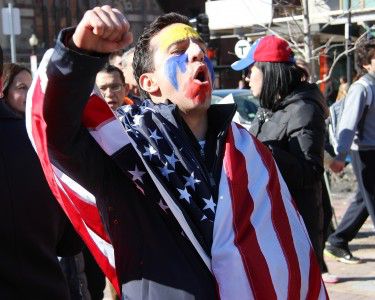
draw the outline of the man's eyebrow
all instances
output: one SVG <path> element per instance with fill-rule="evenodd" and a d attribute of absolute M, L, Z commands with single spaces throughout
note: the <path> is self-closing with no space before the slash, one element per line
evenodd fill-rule
<path fill-rule="evenodd" d="M 178 44 L 180 44 L 188 40 L 191 40 L 195 42 L 199 42 L 200 43 L 206 47 L 206 44 L 201 37 L 184 37 L 186 38 L 182 38 L 179 40 L 174 42 L 168 46 L 167 51 L 171 49 L 170 48 L 174 46 L 178 46 Z"/>
<path fill-rule="evenodd" d="M 187 37 L 185 38 L 181 38 L 181 39 L 176 41 L 172 43 L 167 47 L 167 51 L 171 49 L 170 48 L 174 46 L 179 46 L 177 45 L 181 44 L 187 40 L 191 38 Z"/>

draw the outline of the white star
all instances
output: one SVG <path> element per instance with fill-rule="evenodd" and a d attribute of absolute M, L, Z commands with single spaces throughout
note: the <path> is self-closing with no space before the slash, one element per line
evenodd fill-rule
<path fill-rule="evenodd" d="M 133 120 L 134 125 L 136 126 L 140 126 L 140 121 L 143 116 L 144 115 L 140 115 L 136 114 L 138 115 L 134 115 Z"/>
<path fill-rule="evenodd" d="M 169 170 L 167 164 L 167 162 L 163 168 L 158 167 L 160 168 L 158 169 L 160 169 L 163 176 L 167 178 L 168 181 L 169 179 L 169 174 L 174 172 L 173 170 Z"/>
<path fill-rule="evenodd" d="M 212 196 L 211 195 L 210 199 L 207 199 L 203 198 L 204 202 L 205 200 L 206 205 L 203 209 L 203 210 L 207 209 L 211 209 L 214 213 L 215 211 L 215 207 L 216 205 L 213 200 Z"/>
<path fill-rule="evenodd" d="M 180 194 L 180 198 L 178 199 L 185 199 L 189 204 L 190 202 L 190 195 L 185 187 L 184 190 L 180 189 L 179 189 L 177 187 L 177 191 L 178 190 Z"/>
<path fill-rule="evenodd" d="M 186 180 L 185 187 L 191 186 L 193 189 L 194 191 L 195 189 L 195 184 L 200 183 L 201 181 L 197 179 L 195 179 L 194 174 L 194 172 L 192 172 L 190 177 L 184 176 L 183 176 L 185 179 Z"/>
<path fill-rule="evenodd" d="M 151 144 L 150 147 L 146 147 L 145 145 L 145 153 L 144 151 L 143 156 L 148 156 L 150 160 L 152 158 L 152 154 L 153 155 L 158 152 L 154 149 L 156 148 L 151 147 L 153 146 Z"/>
<path fill-rule="evenodd" d="M 158 140 L 163 138 L 157 135 L 157 131 L 156 129 L 153 131 L 152 132 L 149 128 L 149 132 L 151 133 L 150 138 L 151 138 L 157 141 Z"/>
<path fill-rule="evenodd" d="M 163 201 L 164 200 L 160 199 L 159 203 L 158 203 L 161 208 L 165 213 L 167 209 L 169 209 L 168 205 L 164 205 Z"/>
<path fill-rule="evenodd" d="M 168 161 L 172 166 L 174 169 L 175 167 L 175 163 L 179 161 L 175 156 L 174 152 L 172 152 L 171 156 L 165 155 L 164 155 Z"/>
<path fill-rule="evenodd" d="M 202 221 L 206 219 L 208 218 L 204 215 L 203 215 L 200 221 Z"/>
<path fill-rule="evenodd" d="M 138 180 L 143 183 L 143 181 L 141 177 L 146 173 L 139 170 L 137 165 L 135 165 L 135 170 L 133 171 L 129 171 L 131 170 L 127 171 L 132 175 L 133 175 L 133 176 L 132 180 L 134 181 Z"/>

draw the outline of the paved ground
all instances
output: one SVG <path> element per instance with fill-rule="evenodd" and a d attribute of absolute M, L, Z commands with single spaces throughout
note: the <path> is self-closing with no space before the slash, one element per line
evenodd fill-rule
<path fill-rule="evenodd" d="M 330 273 L 340 276 L 341 280 L 338 284 L 326 284 L 326 286 L 331 300 L 366 300 L 375 299 L 375 234 L 371 220 L 369 218 L 355 239 L 350 244 L 350 248 L 354 256 L 356 256 L 363 259 L 363 264 L 350 265 L 338 262 L 333 259 L 326 257 L 326 260 Z M 350 202 L 351 197 L 351 193 L 343 194 L 332 194 L 332 203 L 337 219 L 341 219 L 346 208 Z"/>
<path fill-rule="evenodd" d="M 363 259 L 364 263 L 356 265 L 348 265 L 326 257 L 326 262 L 331 273 L 340 277 L 341 281 L 336 284 L 326 284 L 327 289 L 331 300 L 375 300 L 375 236 L 371 220 L 369 218 L 356 238 L 350 243 L 350 247 L 354 255 Z M 338 222 L 342 217 L 344 212 L 350 201 L 351 197 L 351 193 L 338 193 L 332 195 L 332 203 Z M 108 289 L 106 289 L 104 300 L 111 300 L 110 294 Z"/>

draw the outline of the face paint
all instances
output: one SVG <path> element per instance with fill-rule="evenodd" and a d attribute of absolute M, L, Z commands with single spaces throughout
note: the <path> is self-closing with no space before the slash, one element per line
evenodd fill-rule
<path fill-rule="evenodd" d="M 214 69 L 211 61 L 205 54 L 204 59 L 204 60 L 207 66 L 209 73 L 211 77 L 211 81 L 213 84 L 215 76 L 214 71 Z"/>
<path fill-rule="evenodd" d="M 200 36 L 199 35 L 192 27 L 185 24 L 180 23 L 176 23 L 171 26 L 167 27 L 160 36 L 160 44 L 159 44 L 162 50 L 166 51 L 170 45 L 180 41 L 192 38 L 201 40 Z"/>
<path fill-rule="evenodd" d="M 165 67 L 165 71 L 166 75 L 176 90 L 178 90 L 177 73 L 177 68 L 179 68 L 181 73 L 185 73 L 186 71 L 186 66 L 188 59 L 188 58 L 187 54 L 181 54 L 183 55 L 174 56 L 169 58 L 166 63 Z"/>
<path fill-rule="evenodd" d="M 212 90 L 211 85 L 210 83 L 204 84 L 199 84 L 193 81 L 194 82 L 189 82 L 187 86 L 185 87 L 186 93 L 186 97 L 193 100 L 193 102 L 198 103 L 204 103 L 206 100 L 208 96 L 210 91 Z"/>

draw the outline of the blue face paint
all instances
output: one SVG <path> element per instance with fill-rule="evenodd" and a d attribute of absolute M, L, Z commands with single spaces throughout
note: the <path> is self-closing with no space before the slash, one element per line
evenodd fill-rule
<path fill-rule="evenodd" d="M 181 73 L 185 73 L 186 71 L 186 65 L 188 61 L 188 56 L 185 52 L 184 54 L 176 56 L 173 56 L 168 59 L 165 66 L 165 71 L 166 75 L 176 90 L 178 90 L 177 73 L 177 68 L 179 68 Z M 211 79 L 211 81 L 213 84 L 215 75 L 214 74 L 214 69 L 211 60 L 206 56 L 204 56 L 204 62 L 206 63 Z"/>
<path fill-rule="evenodd" d="M 177 73 L 177 68 L 179 68 L 182 74 L 186 72 L 186 65 L 188 61 L 188 57 L 186 53 L 183 54 L 177 56 L 173 56 L 168 59 L 165 66 L 165 71 L 166 75 L 176 90 L 178 90 Z"/>
<path fill-rule="evenodd" d="M 213 86 L 215 76 L 214 71 L 213 65 L 210 59 L 205 55 L 204 58 L 204 60 L 207 66 L 208 70 L 210 74 L 212 84 Z"/>

